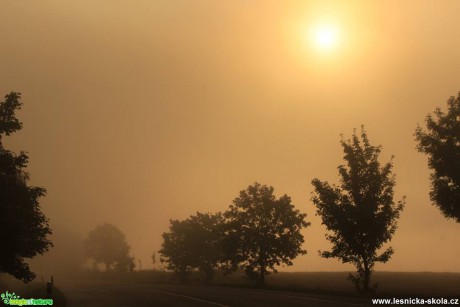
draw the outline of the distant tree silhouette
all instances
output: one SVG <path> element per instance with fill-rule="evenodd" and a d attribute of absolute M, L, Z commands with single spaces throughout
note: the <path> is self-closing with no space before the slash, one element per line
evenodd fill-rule
<path fill-rule="evenodd" d="M 151 256 L 153 267 L 154 272 L 156 269 L 155 264 L 156 266 L 157 260 L 156 253 L 154 250 L 151 255 Z"/>
<path fill-rule="evenodd" d="M 122 256 L 116 261 L 114 265 L 114 269 L 119 272 L 125 272 L 129 271 L 130 272 L 134 271 L 135 267 L 136 267 L 134 259 L 134 257 L 130 256 L 127 254 L 126 254 Z"/>
<path fill-rule="evenodd" d="M 204 275 L 205 281 L 209 281 L 212 277 L 222 258 L 222 251 L 221 244 L 222 238 L 221 227 L 223 220 L 221 213 L 213 214 L 196 212 L 198 213 L 182 221 L 176 220 L 170 220 L 170 232 L 163 233 L 163 241 L 161 249 L 159 251 L 160 256 L 160 261 L 167 264 L 166 268 L 178 272 L 182 281 L 186 279 L 188 272 L 195 270 L 201 271 Z"/>
<path fill-rule="evenodd" d="M 430 198 L 446 218 L 451 218 L 460 224 L 460 92 L 457 97 L 451 96 L 447 102 L 448 110 L 444 114 L 439 107 L 434 112 L 436 118 L 432 118 L 431 114 L 427 115 L 426 120 L 427 131 L 426 133 L 419 125 L 415 132 L 416 141 L 418 142 L 417 148 L 419 152 L 425 153 L 429 156 L 428 163 L 429 168 L 434 171 L 431 175 L 431 182 L 432 188 L 430 194 Z"/>
<path fill-rule="evenodd" d="M 112 270 L 113 265 L 116 271 L 131 271 L 135 268 L 134 258 L 129 255 L 130 248 L 125 239 L 125 235 L 115 226 L 107 223 L 98 226 L 88 234 L 88 236 L 85 242 L 85 250 L 87 257 L 92 258 L 97 263 L 104 263 L 106 266 L 106 271 Z"/>
<path fill-rule="evenodd" d="M 262 287 L 265 283 L 265 276 L 270 272 L 267 270 L 277 271 L 275 267 L 281 264 L 293 265 L 291 260 L 307 252 L 300 248 L 304 240 L 301 229 L 310 225 L 305 219 L 306 215 L 299 212 L 291 203 L 291 198 L 285 194 L 278 199 L 273 195 L 274 188 L 256 183 L 241 191 L 239 197 L 235 198 L 228 211 L 224 213 L 226 219 L 225 232 L 225 242 L 224 246 L 231 268 L 235 269 L 241 265 L 248 276 L 255 280 Z"/>
<path fill-rule="evenodd" d="M 346 141 L 342 138 L 341 143 L 347 164 L 338 167 L 341 178 L 341 186 L 331 185 L 316 178 L 312 182 L 315 189 L 312 199 L 317 208 L 317 213 L 322 219 L 322 223 L 331 233 L 325 236 L 332 244 L 332 250 L 319 253 L 326 258 L 338 258 L 344 263 L 353 263 L 357 269 L 357 275 L 350 274 L 349 279 L 354 282 L 358 290 L 366 292 L 370 291 L 370 278 L 375 262 L 387 262 L 395 251 L 389 246 L 385 251 L 378 255 L 378 250 L 391 239 L 397 227 L 397 220 L 404 205 L 404 198 L 396 204 L 393 201 L 393 189 L 395 185 L 395 178 L 392 172 L 392 160 L 381 168 L 378 158 L 382 148 L 370 145 L 367 135 L 362 126 L 361 133 L 361 141 L 355 132 L 352 138 Z"/>
<path fill-rule="evenodd" d="M 36 275 L 30 271 L 29 265 L 23 259 L 30 258 L 47 251 L 53 245 L 46 237 L 52 233 L 47 221 L 39 205 L 39 198 L 46 194 L 46 189 L 39 187 L 27 186 L 29 176 L 25 171 L 28 161 L 28 155 L 22 151 L 18 154 L 5 149 L 2 143 L 3 137 L 22 129 L 22 123 L 17 119 L 15 114 L 16 110 L 21 109 L 22 104 L 20 100 L 22 94 L 13 92 L 5 96 L 5 100 L 0 102 L 0 240 L 1 244 L 0 259 L 0 272 L 8 273 L 25 282 L 33 280 Z"/>

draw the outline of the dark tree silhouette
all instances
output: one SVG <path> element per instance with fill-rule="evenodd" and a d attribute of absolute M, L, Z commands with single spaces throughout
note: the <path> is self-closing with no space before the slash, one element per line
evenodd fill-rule
<path fill-rule="evenodd" d="M 354 282 L 358 290 L 366 292 L 370 291 L 370 278 L 375 262 L 387 262 L 394 252 L 390 246 L 380 254 L 376 254 L 385 242 L 390 241 L 397 227 L 397 220 L 404 205 L 404 198 L 396 204 L 393 201 L 393 189 L 395 185 L 395 178 L 392 172 L 392 160 L 381 168 L 378 158 L 382 148 L 370 145 L 366 132 L 362 128 L 361 139 L 354 133 L 352 139 L 341 141 L 347 164 L 338 167 L 341 178 L 339 187 L 316 179 L 312 181 L 315 190 L 312 199 L 317 208 L 317 214 L 322 217 L 322 222 L 330 233 L 325 236 L 332 244 L 332 250 L 319 253 L 326 258 L 338 258 L 344 263 L 353 263 L 357 269 L 357 275 L 350 274 L 349 279 Z"/>
<path fill-rule="evenodd" d="M 98 226 L 88 234 L 87 238 L 85 241 L 85 250 L 87 257 L 92 258 L 97 263 L 104 263 L 106 266 L 106 271 L 110 271 L 114 265 L 117 271 L 132 271 L 135 266 L 133 257 L 129 256 L 130 246 L 126 243 L 125 236 L 116 226 L 107 223 Z"/>
<path fill-rule="evenodd" d="M 153 266 L 153 271 L 157 270 L 156 269 L 157 258 L 156 253 L 154 250 L 151 255 L 152 262 Z"/>
<path fill-rule="evenodd" d="M 163 233 L 163 240 L 162 247 L 159 252 L 161 256 L 160 261 L 167 264 L 166 268 L 179 273 L 181 280 L 184 281 L 191 270 L 198 270 L 204 274 L 205 281 L 209 281 L 222 258 L 222 246 L 221 248 L 222 236 L 221 227 L 223 223 L 223 218 L 220 213 L 214 214 L 204 213 L 206 214 L 198 213 L 183 221 L 173 220 L 170 221 L 170 232 Z"/>
<path fill-rule="evenodd" d="M 447 102 L 448 108 L 447 113 L 443 113 L 439 107 L 434 112 L 436 119 L 429 114 L 426 118 L 427 131 L 426 133 L 419 125 L 415 132 L 416 141 L 418 142 L 417 148 L 419 152 L 426 153 L 429 157 L 428 162 L 429 168 L 434 171 L 431 175 L 431 182 L 432 188 L 430 193 L 430 197 L 433 202 L 441 211 L 446 218 L 451 218 L 460 224 L 460 92 L 457 97 L 451 96 Z"/>
<path fill-rule="evenodd" d="M 13 92 L 5 96 L 5 100 L 0 102 L 0 240 L 2 248 L 0 254 L 0 272 L 8 273 L 25 282 L 29 282 L 35 278 L 35 274 L 31 272 L 29 266 L 24 259 L 33 257 L 47 251 L 53 245 L 46 237 L 52 233 L 47 221 L 39 205 L 39 198 L 45 195 L 46 189 L 26 185 L 29 177 L 25 171 L 28 161 L 27 153 L 21 151 L 18 155 L 4 148 L 2 143 L 3 137 L 22 129 L 22 124 L 15 116 L 16 110 L 21 109 L 22 104 L 20 100 L 22 94 Z"/>
<path fill-rule="evenodd" d="M 281 264 L 292 265 L 291 260 L 307 252 L 300 248 L 304 240 L 301 229 L 311 224 L 304 221 L 306 214 L 302 214 L 292 206 L 290 196 L 284 195 L 277 200 L 273 194 L 275 188 L 257 183 L 240 192 L 240 196 L 234 199 L 233 203 L 224 214 L 226 218 L 226 232 L 225 247 L 227 256 L 232 268 L 236 269 L 239 265 L 243 267 L 247 275 L 255 280 L 262 287 L 265 283 L 265 277 L 269 269 L 276 272 L 276 266 Z"/>
<path fill-rule="evenodd" d="M 116 261 L 116 262 L 114 266 L 115 270 L 119 272 L 128 272 L 126 271 L 132 272 L 136 266 L 135 264 L 134 257 L 127 254 L 123 255 Z"/>

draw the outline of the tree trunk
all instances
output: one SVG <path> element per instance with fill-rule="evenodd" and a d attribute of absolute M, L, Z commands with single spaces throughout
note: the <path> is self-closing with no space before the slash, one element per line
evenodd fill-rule
<path fill-rule="evenodd" d="M 364 273 L 363 288 L 363 292 L 366 293 L 370 291 L 369 282 L 370 284 L 370 275 L 371 273 L 369 268 L 366 264 L 365 266 Z"/>
<path fill-rule="evenodd" d="M 214 274 L 214 270 L 211 268 L 207 268 L 204 270 L 205 276 L 205 283 L 206 283 L 210 282 Z"/>
<path fill-rule="evenodd" d="M 265 274 L 266 270 L 264 265 L 262 264 L 261 263 L 260 270 L 260 286 L 263 287 L 265 286 Z"/>
<path fill-rule="evenodd" d="M 179 274 L 179 278 L 181 283 L 185 283 L 187 280 L 187 271 L 185 270 L 180 270 Z"/>

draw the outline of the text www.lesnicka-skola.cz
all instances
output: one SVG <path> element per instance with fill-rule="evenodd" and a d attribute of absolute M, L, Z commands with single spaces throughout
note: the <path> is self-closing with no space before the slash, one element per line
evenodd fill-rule
<path fill-rule="evenodd" d="M 417 298 L 391 298 L 387 299 L 372 299 L 372 304 L 382 305 L 393 304 L 397 304 L 406 305 L 411 304 L 415 305 L 420 304 L 426 305 L 424 304 L 431 305 L 458 305 L 460 304 L 459 299 L 453 298 L 455 299 L 437 298 L 431 298 L 427 299 Z"/>

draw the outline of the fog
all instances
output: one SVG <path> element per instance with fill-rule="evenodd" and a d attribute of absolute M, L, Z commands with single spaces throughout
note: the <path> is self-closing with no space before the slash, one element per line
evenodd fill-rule
<path fill-rule="evenodd" d="M 321 222 L 310 199 L 313 177 L 338 184 L 337 166 L 344 162 L 339 134 L 350 137 L 354 129 L 364 125 L 372 144 L 382 146 L 381 163 L 387 162 L 393 154 L 396 179 L 395 201 L 407 196 L 407 203 L 392 241 L 395 254 L 388 263 L 375 265 L 377 271 L 409 271 L 460 272 L 459 225 L 452 220 L 446 220 L 429 199 L 430 184 L 427 157 L 415 150 L 414 131 L 436 107 L 445 108 L 447 99 L 460 91 L 460 36 L 458 32 L 459 1 L 382 1 L 378 2 L 290 1 L 11 1 L 0 1 L 0 95 L 15 91 L 22 92 L 23 109 L 17 114 L 25 126 L 20 132 L 4 139 L 5 148 L 29 152 L 30 184 L 47 188 L 47 196 L 41 200 L 42 210 L 50 220 L 55 247 L 35 265 L 53 262 L 52 269 L 76 265 L 81 260 L 67 262 L 69 254 L 76 255 L 83 239 L 99 224 L 112 223 L 124 232 L 134 257 L 141 260 L 143 269 L 152 268 L 150 255 L 161 247 L 161 234 L 169 229 L 169 219 L 183 219 L 197 212 L 225 211 L 237 194 L 255 181 L 274 186 L 276 196 L 290 195 L 296 208 L 307 213 L 312 226 L 303 231 L 308 254 L 297 258 L 292 267 L 280 268 L 287 271 L 336 271 L 353 270 L 353 266 L 318 257 L 318 251 L 330 248 Z M 332 20 L 340 27 L 341 38 L 334 50 L 322 52 L 311 46 L 307 36 L 309 27 L 323 19 Z"/>

